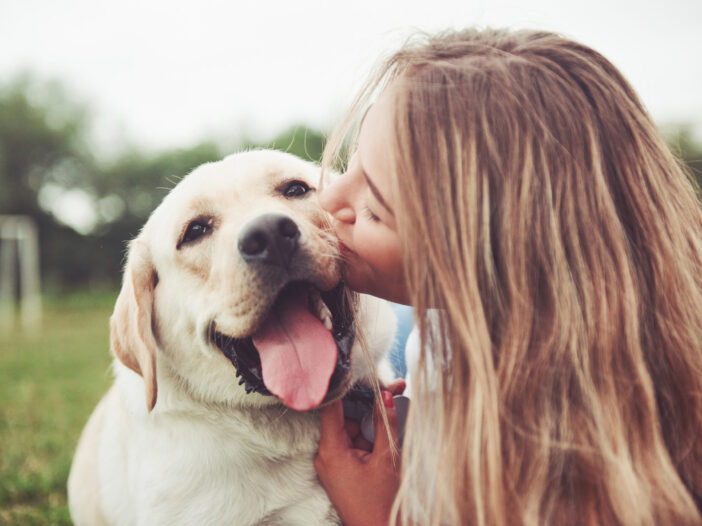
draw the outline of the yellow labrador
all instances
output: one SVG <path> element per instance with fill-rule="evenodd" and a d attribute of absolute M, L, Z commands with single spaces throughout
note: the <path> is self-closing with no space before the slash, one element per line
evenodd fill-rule
<path fill-rule="evenodd" d="M 372 369 L 354 338 L 357 328 L 363 333 L 374 360 L 387 378 L 389 370 L 383 357 L 393 338 L 395 319 L 387 304 L 363 295 L 355 306 L 343 286 L 337 246 L 315 195 L 320 169 L 291 155 L 270 151 L 251 151 L 198 167 L 178 184 L 153 213 L 136 239 L 131 242 L 122 287 L 111 320 L 111 349 L 114 355 L 115 384 L 96 408 L 81 437 L 68 481 L 70 512 L 76 525 L 295 525 L 340 524 L 312 467 L 319 434 L 316 407 L 345 393 L 352 384 L 369 381 Z"/>

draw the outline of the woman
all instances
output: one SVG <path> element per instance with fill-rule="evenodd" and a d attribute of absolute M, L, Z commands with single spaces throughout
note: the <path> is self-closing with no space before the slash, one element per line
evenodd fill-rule
<path fill-rule="evenodd" d="M 469 31 L 426 38 L 395 53 L 365 88 L 325 152 L 325 170 L 334 164 L 351 124 L 374 96 L 381 94 L 364 117 L 347 172 L 321 193 L 321 204 L 330 212 L 347 261 L 346 279 L 352 288 L 415 307 L 422 349 L 412 391 L 413 406 L 399 470 L 393 462 L 389 440 L 380 438 L 371 454 L 354 448 L 346 432 L 339 403 L 322 412 L 322 437 L 315 465 L 322 483 L 347 526 L 396 523 L 443 525 L 702 525 L 702 261 L 702 216 L 695 192 L 629 84 L 605 58 L 585 46 L 546 32 Z M 395 409 L 387 407 L 391 425 Z"/>

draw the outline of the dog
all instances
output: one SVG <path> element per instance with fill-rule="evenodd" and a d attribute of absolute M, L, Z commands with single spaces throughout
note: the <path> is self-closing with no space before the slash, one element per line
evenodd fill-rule
<path fill-rule="evenodd" d="M 80 438 L 68 481 L 69 510 L 75 525 L 296 525 L 341 524 L 320 483 L 312 466 L 320 435 L 317 407 L 343 396 L 353 386 L 393 377 L 384 355 L 392 343 L 395 320 L 389 305 L 373 297 L 352 294 L 344 288 L 338 245 L 315 195 L 321 172 L 317 166 L 282 152 L 262 150 L 239 153 L 199 167 L 181 180 L 167 195 L 129 245 L 122 286 L 109 324 L 115 382 L 92 414 Z M 362 334 L 367 360 L 356 336 Z"/>

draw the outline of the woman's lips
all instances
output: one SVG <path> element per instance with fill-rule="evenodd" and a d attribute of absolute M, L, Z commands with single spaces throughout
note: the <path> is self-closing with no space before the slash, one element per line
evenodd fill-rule
<path fill-rule="evenodd" d="M 356 254 L 352 250 L 342 242 L 340 242 L 339 245 L 339 249 L 343 257 L 348 257 Z"/>

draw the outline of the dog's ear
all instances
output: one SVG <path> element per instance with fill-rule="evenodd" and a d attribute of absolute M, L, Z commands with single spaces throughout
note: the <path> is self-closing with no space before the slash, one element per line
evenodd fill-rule
<path fill-rule="evenodd" d="M 145 384 L 146 404 L 149 411 L 153 409 L 157 396 L 156 361 L 156 344 L 152 328 L 152 314 L 154 299 L 154 291 L 158 278 L 148 249 L 144 242 L 138 238 L 130 244 L 127 262 L 124 273 L 122 288 L 116 302 L 115 308 L 110 321 L 110 340 L 112 353 L 125 365 L 142 376 Z"/>

